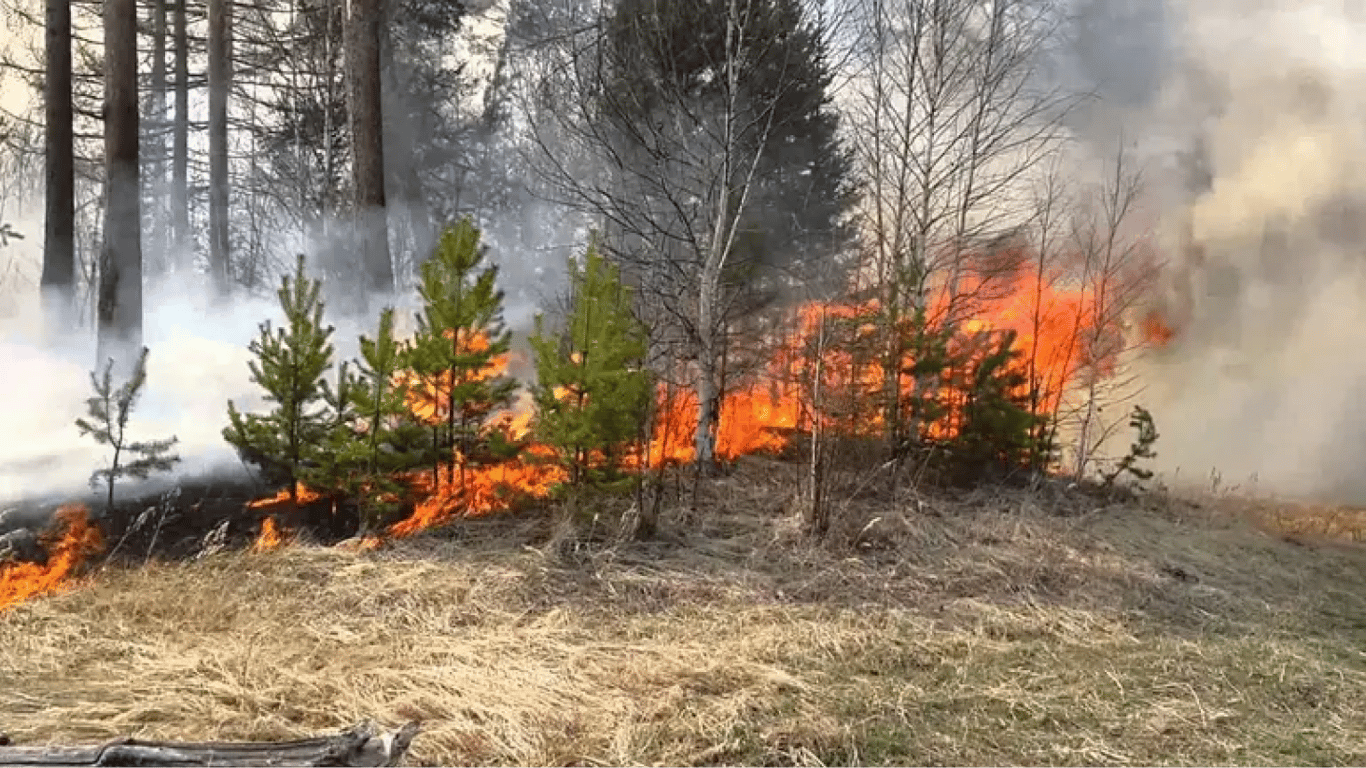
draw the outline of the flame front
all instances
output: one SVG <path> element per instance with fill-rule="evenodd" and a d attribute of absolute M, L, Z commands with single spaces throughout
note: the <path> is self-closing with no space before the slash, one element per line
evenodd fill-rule
<path fill-rule="evenodd" d="M 36 596 L 58 593 L 67 589 L 78 568 L 89 558 L 103 551 L 104 543 L 98 528 L 90 523 L 88 509 L 83 505 L 76 504 L 60 507 L 55 515 L 55 526 L 41 538 L 48 555 L 46 564 L 17 562 L 0 564 L 0 611 Z"/>
<path fill-rule="evenodd" d="M 811 429 L 813 419 L 850 433 L 874 437 L 882 432 L 886 415 L 877 405 L 889 384 L 908 396 L 918 384 L 909 374 L 883 375 L 889 358 L 884 330 L 888 319 L 876 301 L 805 304 L 795 309 L 786 339 L 769 339 L 773 353 L 727 384 L 715 437 L 715 454 L 723 460 L 785 449 L 795 431 Z M 1124 341 L 1121 321 L 1096 303 L 1097 289 L 1060 289 L 1058 281 L 1024 270 L 987 284 L 960 283 L 960 296 L 972 297 L 970 302 L 931 301 L 925 312 L 936 323 L 969 305 L 973 316 L 959 319 L 954 343 L 961 353 L 986 354 L 989 334 L 1011 331 L 1028 383 L 1023 387 L 1040 413 L 1053 413 L 1080 372 L 1088 367 L 1101 376 L 1111 376 Z M 416 500 L 411 515 L 386 529 L 389 536 L 404 537 L 459 517 L 478 516 L 511 508 L 520 498 L 546 498 L 569 474 L 553 460 L 554 450 L 529 440 L 534 414 L 531 398 L 523 391 L 513 406 L 487 420 L 485 431 L 497 431 L 522 449 L 517 457 L 497 464 L 473 464 L 456 452 L 436 483 L 430 468 L 404 476 Z M 690 462 L 694 457 L 699 404 L 689 388 L 659 386 L 654 428 L 648 443 L 629 449 L 625 464 L 637 470 Z M 396 378 L 408 388 L 408 408 L 425 424 L 441 424 L 451 418 L 451 374 L 422 377 L 407 371 Z M 1141 322 L 1139 332 L 1148 344 L 1166 343 L 1173 332 L 1154 315 Z M 468 376 L 473 381 L 506 374 L 511 354 L 497 356 L 487 367 Z M 272 520 L 265 520 L 256 549 L 278 547 L 281 537 Z M 470 351 L 488 348 L 488 338 L 479 335 L 454 341 Z M 955 405 L 964 395 L 947 385 L 938 396 L 945 405 Z M 288 503 L 287 491 L 252 504 L 257 508 Z M 820 385 L 822 412 L 813 413 L 812 386 Z M 908 352 L 895 362 L 901 371 L 909 370 L 915 361 Z M 319 495 L 300 486 L 300 503 L 315 501 Z M 556 397 L 571 398 L 573 393 L 561 389 Z M 953 430 L 952 423 L 935 427 L 936 431 Z M 479 420 L 481 413 L 457 413 Z"/>

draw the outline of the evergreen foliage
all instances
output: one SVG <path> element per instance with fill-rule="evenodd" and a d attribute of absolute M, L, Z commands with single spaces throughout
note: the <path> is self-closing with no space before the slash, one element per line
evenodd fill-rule
<path fill-rule="evenodd" d="M 256 359 L 248 362 L 252 381 L 266 391 L 266 400 L 276 406 L 266 415 L 240 413 L 231 400 L 228 404 L 230 425 L 223 430 L 224 438 L 235 447 L 242 459 L 259 467 L 269 483 L 288 485 L 292 501 L 297 501 L 297 483 L 318 459 L 321 446 L 343 417 L 328 408 L 330 399 L 335 406 L 341 393 L 330 390 L 323 379 L 332 366 L 333 346 L 329 340 L 334 328 L 322 325 L 323 303 L 319 298 L 320 282 L 306 277 L 302 254 L 292 277 L 284 276 L 277 296 L 285 316 L 284 327 L 274 328 L 268 319 L 260 325 L 260 334 L 249 346 Z"/>
<path fill-rule="evenodd" d="M 624 448 L 638 435 L 651 400 L 650 376 L 643 366 L 648 346 L 645 332 L 632 313 L 632 291 L 621 283 L 618 270 L 600 255 L 595 243 L 588 247 L 582 267 L 570 260 L 571 306 L 562 328 L 549 330 L 538 314 L 530 343 L 534 351 L 537 379 L 532 391 L 538 410 L 536 433 L 541 441 L 555 448 L 562 463 L 570 469 L 571 484 L 607 484 L 621 478 L 619 462 Z"/>
<path fill-rule="evenodd" d="M 1126 455 L 1120 460 L 1112 471 L 1104 477 L 1104 485 L 1108 487 L 1113 485 L 1121 475 L 1128 474 L 1141 482 L 1153 478 L 1153 471 L 1137 465 L 1139 461 L 1155 459 L 1157 455 L 1153 447 L 1159 437 L 1154 420 L 1150 412 L 1142 406 L 1136 404 L 1131 413 L 1129 425 L 1137 434 Z"/>
<path fill-rule="evenodd" d="M 485 428 L 490 415 L 509 404 L 517 385 L 511 377 L 491 374 L 499 358 L 509 353 L 512 335 L 502 326 L 503 292 L 496 287 L 497 265 L 484 266 L 484 250 L 479 244 L 480 232 L 468 218 L 443 232 L 433 256 L 422 265 L 419 292 L 425 304 L 418 318 L 418 329 L 407 359 L 420 384 L 415 389 L 420 411 L 432 432 L 434 481 L 440 484 L 439 457 L 459 454 L 453 461 L 451 475 L 454 480 L 455 468 L 499 458 L 508 452 L 507 442 Z"/>
<path fill-rule="evenodd" d="M 838 140 L 839 115 L 830 105 L 829 91 L 833 77 L 823 32 L 807 18 L 801 0 L 757 0 L 741 4 L 743 32 L 735 31 L 730 46 L 739 60 L 737 156 L 746 173 L 756 153 L 759 160 L 734 249 L 727 266 L 727 283 L 750 291 L 749 307 L 774 287 L 765 285 L 774 268 L 790 273 L 817 272 L 843 285 L 843 276 L 830 268 L 830 258 L 851 243 L 854 233 L 845 217 L 856 199 L 851 184 L 852 158 Z M 680 141 L 703 141 L 718 134 L 709 121 L 729 98 L 726 71 L 729 0 L 620 0 L 608 24 L 606 42 L 611 71 L 601 115 L 610 131 L 626 145 L 651 144 L 650 129 L 664 114 L 676 113 L 685 133 L 699 138 L 673 137 Z M 691 149 L 703 154 L 716 148 L 699 145 Z"/>
<path fill-rule="evenodd" d="M 394 310 L 386 307 L 381 313 L 375 338 L 360 337 L 361 360 L 356 361 L 356 374 L 344 373 L 346 417 L 341 419 L 328 444 L 333 470 L 325 482 L 337 493 L 355 499 L 360 509 L 361 536 L 380 526 L 383 520 L 397 508 L 409 490 L 401 476 L 432 460 L 432 454 L 426 430 L 414 420 L 406 400 L 408 389 L 401 376 L 406 366 L 407 351 L 394 335 Z"/>
<path fill-rule="evenodd" d="M 1016 336 L 1013 330 L 1001 333 L 984 333 L 976 340 L 983 350 L 962 362 L 962 375 L 955 384 L 963 400 L 957 427 L 951 438 L 956 474 L 975 479 L 983 473 L 1003 473 L 1030 468 L 1036 457 L 1052 455 L 1051 447 L 1036 444 L 1047 431 L 1040 428 L 1046 417 L 1032 413 L 1029 399 L 1027 374 L 1021 361 L 1023 354 L 1013 348 Z"/>
<path fill-rule="evenodd" d="M 833 384 L 822 397 L 827 416 L 835 415 L 851 435 L 870 439 L 888 431 L 895 436 L 894 451 L 901 455 L 919 451 L 927 466 L 947 481 L 961 483 L 1003 478 L 1019 470 L 1044 469 L 1054 457 L 1050 414 L 1035 413 L 1030 401 L 1027 370 L 1013 332 L 988 331 L 971 333 L 954 324 L 934 322 L 925 310 L 920 309 L 894 322 L 881 310 L 859 313 L 835 323 L 836 334 L 832 345 L 848 356 L 849 364 L 831 372 Z M 889 403 L 882 375 L 870 377 L 859 373 L 873 366 L 897 368 L 895 403 Z M 891 344 L 880 334 L 868 330 L 872 328 L 891 328 Z M 850 388 L 847 392 L 836 391 L 838 385 Z"/>
<path fill-rule="evenodd" d="M 95 395 L 87 399 L 87 417 L 74 421 L 81 434 L 93 437 L 96 443 L 112 448 L 112 458 L 108 467 L 95 470 L 90 479 L 91 486 L 97 487 L 103 482 L 107 488 L 107 508 L 112 510 L 115 484 L 119 478 L 128 477 L 145 479 L 153 473 L 170 471 L 181 458 L 169 452 L 179 440 L 173 436 L 165 440 L 129 441 L 126 427 L 146 380 L 146 366 L 149 350 L 143 347 L 128 380 L 116 388 L 112 384 L 113 359 L 108 360 L 101 373 L 90 372 L 90 378 Z"/>

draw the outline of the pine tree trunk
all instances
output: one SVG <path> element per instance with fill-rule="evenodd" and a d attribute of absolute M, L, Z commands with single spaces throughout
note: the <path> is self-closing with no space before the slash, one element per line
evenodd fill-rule
<path fill-rule="evenodd" d="M 400 68 L 396 63 L 392 35 L 387 32 L 394 20 L 387 18 L 381 29 L 381 98 L 384 104 L 384 137 L 383 156 L 387 180 L 386 207 L 397 207 L 407 225 L 411 261 L 402 259 L 403 272 L 396 268 L 395 284 L 405 281 L 433 251 L 437 237 L 431 209 L 425 196 L 417 162 L 416 144 L 420 131 L 419 118 L 415 119 L 414 114 L 422 115 L 424 106 L 410 102 L 409 85 L 400 75 Z"/>
<path fill-rule="evenodd" d="M 149 135 L 146 144 L 149 157 L 147 186 L 152 210 L 149 233 L 151 258 L 146 260 L 155 262 L 159 271 L 163 273 L 169 270 L 167 231 L 167 209 L 164 202 L 166 190 L 166 143 L 164 134 L 168 87 L 166 66 L 168 9 L 166 0 L 152 0 L 152 66 L 150 87 L 151 93 L 147 103 L 143 128 Z"/>
<path fill-rule="evenodd" d="M 175 118 L 173 129 L 172 190 L 171 198 L 172 212 L 172 254 L 169 261 L 178 266 L 188 263 L 190 259 L 191 238 L 189 228 L 188 151 L 189 117 L 189 75 L 188 60 L 189 54 L 187 0 L 170 0 L 175 3 L 173 16 L 174 34 Z"/>
<path fill-rule="evenodd" d="M 208 17 L 209 154 L 210 158 L 209 263 L 215 296 L 226 297 L 230 289 L 229 236 L 229 200 L 227 114 L 229 86 L 231 75 L 231 0 L 209 0 Z"/>
<path fill-rule="evenodd" d="M 363 290 L 365 295 L 390 293 L 394 288 L 394 277 L 388 244 L 383 147 L 383 124 L 381 94 L 380 25 L 382 14 L 382 0 L 352 0 L 348 26 L 348 71 L 350 83 L 353 154 L 353 174 L 355 190 L 355 218 L 362 250 Z"/>
<path fill-rule="evenodd" d="M 46 212 L 44 254 L 41 284 L 49 315 L 48 322 L 58 327 L 72 327 L 75 323 L 72 300 L 75 287 L 74 178 L 71 27 L 71 0 L 47 0 L 46 60 L 46 109 L 45 196 Z"/>
<path fill-rule="evenodd" d="M 139 166 L 139 117 L 137 93 L 137 0 L 105 0 L 105 50 L 106 88 L 104 128 L 107 182 L 103 247 L 101 253 L 97 312 L 99 355 L 101 360 L 113 357 L 120 364 L 142 346 L 142 271 Z"/>

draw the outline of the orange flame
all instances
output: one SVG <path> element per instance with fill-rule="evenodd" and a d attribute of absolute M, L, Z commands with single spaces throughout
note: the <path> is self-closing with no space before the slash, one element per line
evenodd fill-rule
<path fill-rule="evenodd" d="M 74 573 L 88 558 L 104 550 L 104 542 L 98 528 L 90 523 L 87 508 L 80 504 L 60 507 L 55 516 L 57 525 L 41 538 L 49 553 L 46 564 L 24 563 L 0 563 L 0 611 L 36 596 L 59 593 L 69 588 Z"/>
<path fill-rule="evenodd" d="M 291 507 L 291 493 L 286 487 L 273 496 L 249 502 L 246 508 L 271 510 L 271 514 L 262 518 L 261 529 L 252 547 L 254 552 L 266 552 L 280 547 L 288 536 L 277 523 L 276 515 Z M 295 488 L 295 498 L 296 506 L 303 506 L 315 503 L 322 498 L 322 494 L 298 482 Z"/>
<path fill-rule="evenodd" d="M 1164 317 L 1158 311 L 1154 310 L 1145 315 L 1142 324 L 1143 339 L 1149 344 L 1156 347 L 1163 347 L 1169 344 L 1176 334 L 1175 330 L 1169 325 Z"/>
<path fill-rule="evenodd" d="M 262 519 L 260 532 L 252 547 L 254 552 L 267 552 L 278 548 L 284 543 L 284 537 L 277 525 L 274 517 L 266 517 Z"/>
<path fill-rule="evenodd" d="M 406 399 L 408 406 L 415 416 L 427 424 L 443 424 L 449 416 L 450 402 L 448 395 L 453 389 L 467 383 L 486 380 L 502 374 L 507 370 L 511 356 L 507 353 L 494 356 L 486 368 L 453 378 L 449 370 L 433 376 L 422 376 L 412 372 L 406 372 L 398 376 L 399 382 L 407 387 Z M 446 337 L 452 339 L 458 352 L 465 354 L 486 351 L 490 345 L 488 337 L 482 333 L 469 337 L 459 337 L 453 332 L 447 330 Z"/>
<path fill-rule="evenodd" d="M 812 419 L 860 434 L 878 434 L 885 416 L 874 406 L 884 386 L 888 351 L 878 332 L 887 324 L 877 302 L 811 303 L 797 308 L 791 337 L 777 344 L 775 353 L 722 398 L 714 451 L 721 460 L 785 449 L 794 431 L 812 428 Z M 1023 354 L 1022 370 L 1029 378 L 1024 394 L 1031 393 L 1040 412 L 1052 412 L 1078 373 L 1089 366 L 1103 375 L 1111 374 L 1121 342 L 1115 342 L 1119 320 L 1101 317 L 1092 291 L 1060 287 L 1057 282 L 1025 270 L 992 283 L 963 281 L 959 294 L 971 297 L 974 316 L 960 320 L 955 343 L 961 351 L 986 354 L 986 334 L 1014 332 L 1013 348 Z M 418 501 L 410 517 L 388 527 L 386 535 L 401 538 L 459 517 L 479 516 L 511 508 L 519 499 L 548 497 L 554 487 L 568 479 L 566 470 L 551 460 L 554 450 L 529 440 L 534 413 L 530 397 L 524 392 L 516 404 L 487 423 L 522 448 L 518 457 L 493 465 L 472 465 L 457 453 L 437 484 L 430 469 L 404 476 Z M 694 392 L 659 387 L 654 431 L 647 444 L 629 449 L 624 462 L 629 469 L 692 462 L 699 409 Z M 397 379 L 408 386 L 408 406 L 418 418 L 429 424 L 444 422 L 450 415 L 449 393 L 453 384 L 448 373 L 423 378 L 407 371 Z M 506 373 L 512 354 L 499 355 L 486 369 L 467 375 L 468 380 L 484 380 Z M 812 414 L 809 388 L 818 369 L 825 413 Z M 488 338 L 481 335 L 465 339 L 450 337 L 465 350 L 487 349 Z M 910 374 L 901 373 L 892 384 L 909 395 L 918 384 Z M 941 299 L 925 309 L 931 318 L 945 318 L 951 307 Z M 963 394 L 947 386 L 939 396 L 945 405 L 955 405 Z M 1147 339 L 1158 344 L 1171 336 L 1153 333 L 1151 323 L 1144 326 Z M 252 504 L 261 507 L 287 500 L 287 492 Z M 907 352 L 895 364 L 904 372 L 916 361 Z M 816 353 L 823 322 L 828 322 L 826 345 Z M 558 389 L 554 395 L 563 399 L 572 393 Z"/>
<path fill-rule="evenodd" d="M 546 447 L 532 444 L 526 448 L 523 455 L 506 462 L 484 466 L 468 466 L 456 474 L 457 483 L 443 483 L 439 491 L 433 492 L 430 471 L 414 477 L 413 484 L 424 496 L 409 517 L 390 526 L 387 533 L 396 537 L 405 537 L 460 517 L 474 517 L 510 509 L 517 501 L 528 498 L 547 498 L 554 487 L 568 480 L 568 473 L 557 464 L 536 460 L 548 458 L 552 453 Z"/>

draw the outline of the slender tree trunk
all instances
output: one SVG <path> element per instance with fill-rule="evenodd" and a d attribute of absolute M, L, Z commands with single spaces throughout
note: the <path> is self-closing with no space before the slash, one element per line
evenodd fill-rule
<path fill-rule="evenodd" d="M 48 322 L 67 327 L 74 326 L 75 253 L 74 160 L 71 33 L 71 0 L 47 0 L 46 60 L 46 113 L 45 198 L 46 210 L 44 254 L 41 285 L 49 314 Z"/>
<path fill-rule="evenodd" d="M 807 482 L 809 487 L 808 510 L 808 531 L 817 538 L 825 537 L 829 529 L 829 516 L 825 497 L 825 458 L 826 450 L 823 419 L 822 384 L 824 358 L 826 349 L 828 322 L 823 310 L 819 321 L 816 352 L 812 377 L 811 440 Z"/>
<path fill-rule="evenodd" d="M 103 247 L 101 252 L 97 315 L 100 359 L 114 358 L 119 368 L 142 346 L 142 270 L 139 165 L 139 115 L 137 93 L 137 0 L 105 0 L 104 8 L 106 89 L 104 130 L 107 183 Z"/>
<path fill-rule="evenodd" d="M 210 160 L 209 263 L 214 294 L 220 298 L 225 297 L 230 289 L 229 216 L 228 144 L 227 119 L 229 86 L 231 75 L 231 0 L 209 0 L 208 23 L 209 149 Z"/>
<path fill-rule="evenodd" d="M 350 85 L 353 152 L 353 177 L 355 189 L 354 215 L 362 248 L 363 295 L 390 293 L 394 288 L 394 275 L 388 244 L 383 147 L 383 123 L 381 93 L 380 24 L 382 16 L 382 0 L 352 0 L 348 25 L 348 70 Z"/>
<path fill-rule="evenodd" d="M 188 156 L 189 113 L 188 25 L 186 0 L 168 0 L 175 3 L 173 18 L 174 23 L 175 117 L 173 129 L 173 178 L 171 199 L 172 209 L 172 253 L 171 262 L 178 265 L 188 263 L 191 244 L 189 225 Z"/>
<path fill-rule="evenodd" d="M 143 130 L 148 134 L 144 150 L 148 164 L 148 176 L 143 180 L 147 188 L 146 198 L 151 206 L 149 221 L 149 257 L 145 260 L 155 265 L 154 270 L 163 273 L 171 270 L 168 255 L 166 191 L 166 143 L 164 135 L 168 87 L 166 62 L 167 48 L 168 0 L 152 0 L 152 66 L 150 88 L 151 92 L 146 102 Z"/>

